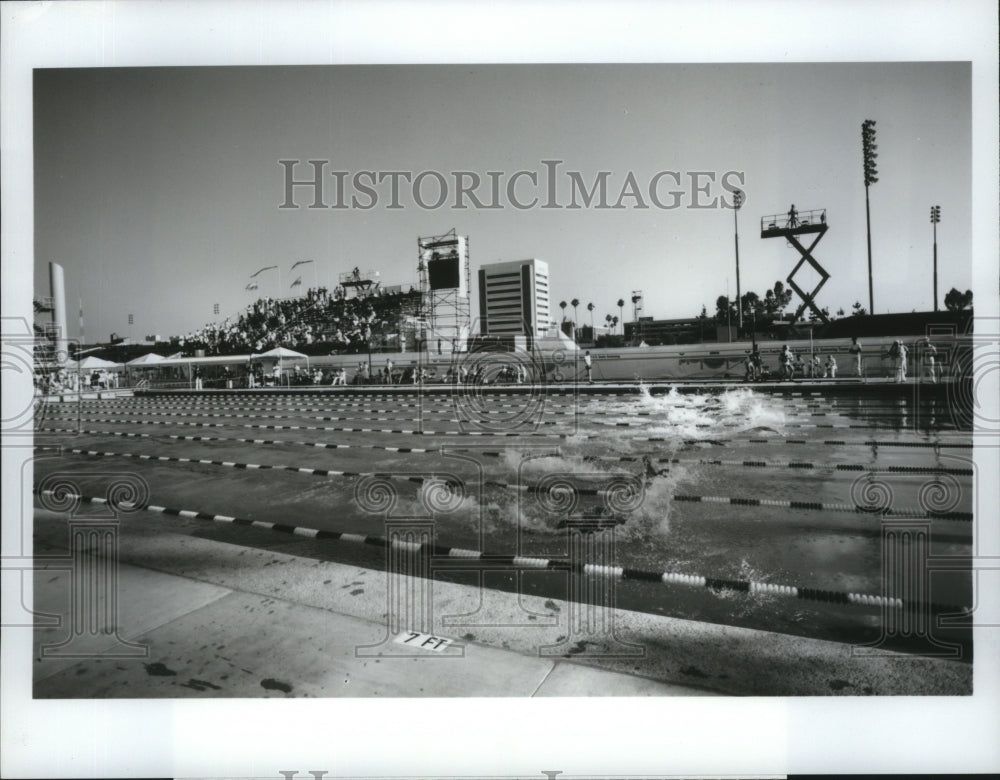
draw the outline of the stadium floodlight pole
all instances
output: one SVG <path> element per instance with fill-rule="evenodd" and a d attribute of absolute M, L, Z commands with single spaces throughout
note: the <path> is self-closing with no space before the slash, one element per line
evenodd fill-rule
<path fill-rule="evenodd" d="M 574 311 L 573 334 L 574 350 L 574 383 L 579 380 L 578 357 L 579 351 L 577 321 L 578 323 L 577 309 L 580 303 L 579 298 L 573 298 L 570 303 L 573 307 Z"/>
<path fill-rule="evenodd" d="M 933 289 L 934 311 L 938 312 L 939 308 L 938 301 L 938 284 L 936 227 L 940 220 L 940 205 L 931 206 L 930 219 L 933 226 Z"/>
<path fill-rule="evenodd" d="M 875 139 L 875 120 L 867 119 L 862 123 L 863 162 L 866 203 L 867 248 L 868 258 L 869 282 L 869 313 L 874 316 L 872 259 L 869 194 L 869 187 L 878 181 L 877 174 L 877 169 L 875 161 L 877 157 Z"/>
<path fill-rule="evenodd" d="M 740 277 L 739 260 L 738 221 L 738 213 L 745 199 L 745 193 L 738 189 L 733 192 L 735 251 L 737 297 L 738 315 L 738 329 L 741 334 L 743 327 L 742 307 Z"/>
<path fill-rule="evenodd" d="M 373 333 L 370 324 L 366 328 L 366 345 L 368 358 L 366 384 L 370 384 L 372 379 L 372 364 L 371 341 Z"/>

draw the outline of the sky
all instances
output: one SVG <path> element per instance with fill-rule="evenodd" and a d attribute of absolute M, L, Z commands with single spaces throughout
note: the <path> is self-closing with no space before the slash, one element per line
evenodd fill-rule
<path fill-rule="evenodd" d="M 938 233 L 939 301 L 951 287 L 971 288 L 971 66 L 962 62 L 836 64 L 546 65 L 475 65 L 38 69 L 34 75 L 35 291 L 48 296 L 48 261 L 64 265 L 70 338 L 78 338 L 78 301 L 82 301 L 87 342 L 119 336 L 178 335 L 240 312 L 258 295 L 294 295 L 317 282 L 328 287 L 353 266 L 379 271 L 384 285 L 416 283 L 417 238 L 456 229 L 469 237 L 474 319 L 478 314 L 476 270 L 481 264 L 535 257 L 549 262 L 553 303 L 573 298 L 595 306 L 595 322 L 618 312 L 615 302 L 641 289 L 646 317 L 694 317 L 720 295 L 736 296 L 733 210 L 691 207 L 731 197 L 722 180 L 747 192 L 738 220 L 741 290 L 762 292 L 791 271 L 800 255 L 781 239 L 760 239 L 760 217 L 789 210 L 826 209 L 829 229 L 813 253 L 831 275 L 816 301 L 834 312 L 869 300 L 860 125 L 865 118 L 876 119 L 879 179 L 870 189 L 875 312 L 933 309 L 931 205 L 942 206 Z M 359 208 L 373 201 L 353 184 L 358 171 L 444 174 L 449 196 L 441 208 L 424 208 L 402 178 L 396 205 L 391 202 L 391 179 L 377 184 L 374 208 Z M 546 175 L 555 168 L 554 205 L 571 203 L 571 171 L 589 189 L 604 170 L 610 206 L 633 177 L 640 195 L 623 197 L 620 208 L 543 208 L 550 196 Z M 308 160 L 325 160 L 323 208 L 312 209 L 312 189 L 297 187 L 288 206 L 282 160 L 298 160 L 296 179 L 312 178 Z M 489 171 L 497 172 L 501 208 L 455 207 L 458 171 L 475 172 L 483 182 L 475 192 L 485 207 L 492 201 Z M 434 174 L 426 174 L 418 197 L 431 206 L 440 192 Z M 506 185 L 521 170 L 535 173 L 538 185 L 522 174 L 512 194 L 523 205 L 538 197 L 535 207 L 516 208 Z M 345 171 L 346 208 L 329 208 L 337 199 L 333 171 Z M 261 274 L 256 294 L 245 289 L 254 271 L 273 264 L 281 271 Z M 653 181 L 661 204 L 676 208 L 658 208 L 648 194 Z"/>

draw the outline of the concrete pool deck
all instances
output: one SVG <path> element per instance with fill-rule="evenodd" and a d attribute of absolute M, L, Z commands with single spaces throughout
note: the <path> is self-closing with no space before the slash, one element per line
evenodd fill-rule
<path fill-rule="evenodd" d="M 35 509 L 34 611 L 61 616 L 61 625 L 34 631 L 34 696 L 41 698 L 321 697 L 558 696 L 843 695 L 952 695 L 972 692 L 972 664 L 883 651 L 872 657 L 860 657 L 846 644 L 616 609 L 613 638 L 591 634 L 591 641 L 566 642 L 573 606 L 564 601 L 442 582 L 399 578 L 407 592 L 433 589 L 432 618 L 422 627 L 435 637 L 450 640 L 442 651 L 405 646 L 407 626 L 389 626 L 389 579 L 383 571 L 191 536 L 192 520 L 162 518 L 153 523 L 127 518 L 118 524 L 117 611 L 118 638 L 140 646 L 132 649 L 111 635 L 83 632 L 74 649 L 88 657 L 59 657 L 41 646 L 60 644 L 69 634 L 71 556 L 65 519 L 51 511 Z"/>

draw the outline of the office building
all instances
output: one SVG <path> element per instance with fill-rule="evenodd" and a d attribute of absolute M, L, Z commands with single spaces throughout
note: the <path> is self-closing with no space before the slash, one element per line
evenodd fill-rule
<path fill-rule="evenodd" d="M 501 262 L 482 266 L 479 271 L 480 335 L 519 335 L 534 336 L 546 334 L 551 325 L 548 270 L 548 263 L 535 259 Z"/>

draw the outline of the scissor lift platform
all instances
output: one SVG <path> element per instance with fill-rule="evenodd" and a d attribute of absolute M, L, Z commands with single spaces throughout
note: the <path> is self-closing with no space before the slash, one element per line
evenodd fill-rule
<path fill-rule="evenodd" d="M 794 314 L 793 323 L 798 320 L 807 308 L 811 309 L 822 322 L 829 322 L 828 318 L 815 304 L 815 297 L 829 278 L 829 274 L 812 256 L 812 251 L 828 229 L 825 209 L 820 209 L 798 212 L 793 205 L 787 213 L 766 216 L 761 218 L 761 238 L 783 238 L 800 252 L 801 258 L 787 278 L 787 283 L 804 300 Z M 795 283 L 794 276 L 807 261 L 819 275 L 821 279 L 811 292 L 805 291 Z M 797 235 L 816 235 L 807 248 L 798 240 Z"/>

